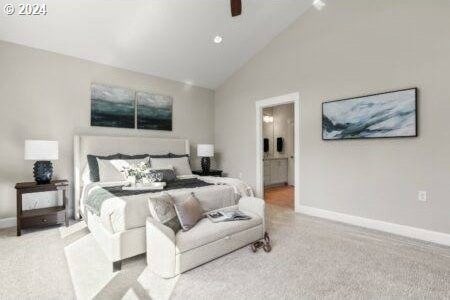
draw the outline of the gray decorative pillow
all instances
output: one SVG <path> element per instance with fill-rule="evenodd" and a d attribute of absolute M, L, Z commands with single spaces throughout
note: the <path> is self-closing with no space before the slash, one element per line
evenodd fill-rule
<path fill-rule="evenodd" d="M 190 193 L 187 198 L 181 201 L 174 203 L 175 210 L 177 215 L 183 231 L 187 231 L 193 227 L 194 227 L 197 222 L 203 218 L 203 210 L 201 207 L 199 200 L 195 197 L 194 193 Z"/>
<path fill-rule="evenodd" d="M 105 160 L 107 159 L 111 160 L 116 159 L 120 159 L 121 155 L 122 154 L 117 153 L 117 154 L 106 156 L 90 155 L 89 153 L 87 156 L 87 160 L 89 168 L 90 174 L 90 179 L 92 182 L 96 182 L 100 181 L 99 170 L 98 161 L 97 163 L 97 158 Z"/>
<path fill-rule="evenodd" d="M 164 225 L 170 227 L 176 234 L 181 228 L 181 226 L 175 210 L 172 197 L 166 193 L 162 193 L 160 194 L 152 195 L 149 199 L 149 209 L 151 214 L 154 219 L 158 221 Z"/>

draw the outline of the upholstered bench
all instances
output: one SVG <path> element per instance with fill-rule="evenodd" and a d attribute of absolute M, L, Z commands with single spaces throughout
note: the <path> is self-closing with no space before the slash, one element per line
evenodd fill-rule
<path fill-rule="evenodd" d="M 251 217 L 251 220 L 234 221 L 213 223 L 208 218 L 204 218 L 197 223 L 194 227 L 187 231 L 180 231 L 176 233 L 170 228 L 151 218 L 148 218 L 146 223 L 147 257 L 148 266 L 152 272 L 164 278 L 170 278 L 254 242 L 263 238 L 265 231 L 265 205 L 264 200 L 252 197 L 242 197 L 237 205 L 225 209 L 238 209 Z"/>

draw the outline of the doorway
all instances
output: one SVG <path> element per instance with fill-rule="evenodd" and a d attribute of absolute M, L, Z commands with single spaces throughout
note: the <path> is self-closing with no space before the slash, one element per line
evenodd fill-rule
<path fill-rule="evenodd" d="M 256 102 L 256 109 L 257 131 L 256 138 L 257 142 L 256 157 L 257 158 L 256 169 L 257 195 L 265 199 L 267 203 L 295 209 L 299 207 L 299 143 L 300 139 L 299 126 L 300 116 L 299 93 L 290 94 L 261 100 Z"/>

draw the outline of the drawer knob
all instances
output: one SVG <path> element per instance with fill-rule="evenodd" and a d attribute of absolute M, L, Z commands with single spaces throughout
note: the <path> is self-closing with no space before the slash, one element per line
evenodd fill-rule
<path fill-rule="evenodd" d="M 47 219 L 43 218 L 42 221 L 42 222 L 46 223 L 44 222 L 47 222 Z"/>

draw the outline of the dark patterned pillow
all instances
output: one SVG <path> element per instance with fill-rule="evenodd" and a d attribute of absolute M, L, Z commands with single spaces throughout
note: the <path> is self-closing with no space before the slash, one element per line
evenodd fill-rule
<path fill-rule="evenodd" d="M 161 174 L 161 180 L 157 180 L 157 181 L 164 182 L 171 182 L 176 180 L 176 175 L 173 169 L 150 169 L 149 173 L 149 176 L 152 176 L 152 174 Z"/>
<path fill-rule="evenodd" d="M 90 175 L 90 179 L 92 182 L 96 182 L 100 181 L 99 170 L 97 159 L 97 158 L 105 160 L 121 159 L 121 154 L 118 153 L 113 155 L 105 156 L 92 155 L 88 154 L 87 157 L 87 162 L 89 167 Z"/>

